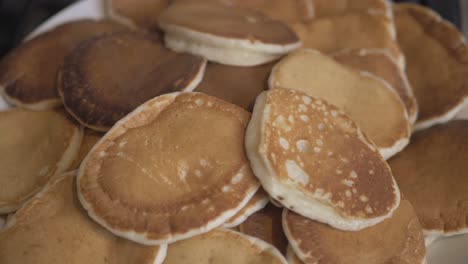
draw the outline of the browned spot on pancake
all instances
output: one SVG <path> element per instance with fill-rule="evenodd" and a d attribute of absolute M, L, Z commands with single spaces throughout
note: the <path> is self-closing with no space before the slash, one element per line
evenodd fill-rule
<path fill-rule="evenodd" d="M 159 16 L 170 4 L 171 0 L 140 0 L 136 1 L 132 0 L 106 0 L 109 13 L 117 19 L 127 24 L 131 24 L 139 27 L 151 29 L 153 30 L 157 28 L 157 20 Z"/>

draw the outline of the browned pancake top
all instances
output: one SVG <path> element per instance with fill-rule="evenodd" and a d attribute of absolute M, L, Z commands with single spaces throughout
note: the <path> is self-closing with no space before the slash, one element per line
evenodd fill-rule
<path fill-rule="evenodd" d="M 205 59 L 185 53 L 176 53 L 165 48 L 159 35 L 148 35 L 143 33 L 129 32 L 122 32 L 97 37 L 84 42 L 67 57 L 61 75 L 59 89 L 66 108 L 74 116 L 85 125 L 98 130 L 105 130 L 138 106 L 150 99 L 162 94 L 184 90 L 198 77 L 205 64 Z"/>
<path fill-rule="evenodd" d="M 406 58 L 406 72 L 413 89 L 420 108 L 418 121 L 421 122 L 441 117 L 461 103 L 464 98 L 468 97 L 468 49 L 464 41 L 463 35 L 453 26 L 428 9 L 417 5 L 403 4 L 394 5 L 396 28 L 397 26 L 398 42 Z"/>
<path fill-rule="evenodd" d="M 247 112 L 238 107 L 216 98 L 199 93 L 181 93 L 161 96 L 149 101 L 139 108 L 105 135 L 87 157 L 80 171 L 80 190 L 91 211 L 111 228 L 124 232 L 146 233 L 147 238 L 156 240 L 167 239 L 206 227 L 208 223 L 220 218 L 228 211 L 239 208 L 244 201 L 258 189 L 259 185 L 250 168 L 243 147 L 245 129 L 249 116 Z"/>
<path fill-rule="evenodd" d="M 359 12 L 368 12 L 386 14 L 392 14 L 391 5 L 386 3 L 387 0 L 311 0 L 313 4 L 315 13 L 315 17 L 320 17 L 342 15 L 346 13 Z"/>
<path fill-rule="evenodd" d="M 107 32 L 111 32 L 124 30 L 125 28 L 113 22 L 107 21 L 80 20 L 61 25 L 54 29 L 38 36 L 21 45 L 9 53 L 0 63 L 0 86 L 5 86 L 5 93 L 13 99 L 25 104 L 33 104 L 48 100 L 59 100 L 55 85 L 57 71 L 59 67 L 63 62 L 65 56 L 69 52 L 81 42 L 95 35 Z"/>
<path fill-rule="evenodd" d="M 113 263 L 119 264 L 130 263 L 138 263 L 153 264 L 154 259 L 158 253 L 159 247 L 155 246 L 151 247 L 143 246 L 118 237 L 107 231 L 89 218 L 79 203 L 76 195 L 75 176 L 68 174 L 48 184 L 41 196 L 34 197 L 25 207 L 18 211 L 13 219 L 14 225 L 0 233 L 0 260 L 1 264 L 30 263 L 42 264 L 65 263 L 75 264 L 82 263 L 94 263 L 98 264 Z"/>
<path fill-rule="evenodd" d="M 157 19 L 162 12 L 169 6 L 171 0 L 137 0 L 139 1 L 131 0 L 107 0 L 107 4 L 110 12 L 125 19 L 127 19 L 132 23 L 140 27 L 154 29 L 157 27 Z"/>
<path fill-rule="evenodd" d="M 337 230 L 329 226 L 306 218 L 291 211 L 285 212 L 283 216 L 284 225 L 287 229 L 288 238 L 294 246 L 294 249 L 305 263 L 327 264 L 346 263 L 355 263 L 378 264 L 386 263 L 417 264 L 423 263 L 425 256 L 425 246 L 421 226 L 411 204 L 406 200 L 402 200 L 399 207 L 394 213 L 392 217 L 374 226 L 355 232 Z"/>
<path fill-rule="evenodd" d="M 468 165 L 467 161 L 468 153 L 468 121 L 452 121 L 443 125 L 439 125 L 417 133 L 412 136 L 411 144 L 389 162 L 398 184 L 401 190 L 409 201 L 413 204 L 424 229 L 446 232 L 454 232 L 465 231 L 468 227 L 468 208 L 467 204 L 468 194 L 466 190 Z"/>
<path fill-rule="evenodd" d="M 159 21 L 160 25 L 176 26 L 220 37 L 247 40 L 253 44 L 260 43 L 282 45 L 293 44 L 299 41 L 295 33 L 286 24 L 272 19 L 258 11 L 237 7 L 231 7 L 220 5 L 194 3 L 192 4 L 175 4 L 169 7 L 160 17 Z"/>

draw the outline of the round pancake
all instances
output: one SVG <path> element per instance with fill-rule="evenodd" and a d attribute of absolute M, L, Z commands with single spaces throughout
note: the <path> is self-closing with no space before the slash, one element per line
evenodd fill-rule
<path fill-rule="evenodd" d="M 408 144 L 410 135 L 410 125 L 405 106 L 398 95 L 390 85 L 380 78 L 366 72 L 359 71 L 342 65 L 331 58 L 313 50 L 299 50 L 282 59 L 272 70 L 269 81 L 269 88 L 288 88 L 302 91 L 310 95 L 322 98 L 339 107 L 351 116 L 378 147 L 381 155 L 386 159 L 397 153 Z"/>
<path fill-rule="evenodd" d="M 295 33 L 286 24 L 272 19 L 260 12 L 250 9 L 245 9 L 239 7 L 198 3 L 186 4 L 173 4 L 162 13 L 159 19 L 159 25 L 166 33 L 164 39 L 166 46 L 176 51 L 182 51 L 204 56 L 211 61 L 234 66 L 253 66 L 273 61 L 285 54 L 299 47 L 301 43 Z"/>
<path fill-rule="evenodd" d="M 26 263 L 46 264 L 59 263 L 96 263 L 136 263 L 159 264 L 163 261 L 166 251 L 166 246 L 143 246 L 116 236 L 101 227 L 89 218 L 80 205 L 76 195 L 75 180 L 74 173 L 69 173 L 52 181 L 39 193 L 29 201 L 18 211 L 13 219 L 8 221 L 8 226 L 0 234 L 0 260 L 1 264 Z"/>
<path fill-rule="evenodd" d="M 148 29 L 153 30 L 157 29 L 157 20 L 159 16 L 170 4 L 171 0 L 140 0 L 136 1 L 132 0 L 106 0 L 105 5 L 108 16 L 113 19 L 125 25 L 132 27 L 139 27 Z"/>
<path fill-rule="evenodd" d="M 282 209 L 277 207 L 271 203 L 266 205 L 263 209 L 253 214 L 247 218 L 244 222 L 239 225 L 239 231 L 244 234 L 258 238 L 269 243 L 274 246 L 283 254 L 285 254 L 288 242 L 285 236 L 282 228 L 281 219 Z"/>
<path fill-rule="evenodd" d="M 419 105 L 419 115 L 415 126 L 416 130 L 424 129 L 438 123 L 443 123 L 453 118 L 464 106 L 468 105 L 468 64 L 468 49 L 463 36 L 454 26 L 429 9 L 418 5 L 404 4 L 394 4 L 395 20 L 398 36 L 398 42 L 407 60 L 406 72 L 413 89 Z"/>
<path fill-rule="evenodd" d="M 160 96 L 145 103 L 116 124 L 93 148 L 81 165 L 78 180 L 80 199 L 90 216 L 115 234 L 143 244 L 166 244 L 207 232 L 221 225 L 243 208 L 259 188 L 259 184 L 250 169 L 243 145 L 245 129 L 250 115 L 243 109 L 214 97 L 199 93 L 174 93 Z"/>
<path fill-rule="evenodd" d="M 197 236 L 172 244 L 168 248 L 167 255 L 164 264 L 236 264 L 240 263 L 259 264 L 287 264 L 286 260 L 277 249 L 262 240 L 252 237 L 227 229 L 216 229 L 208 233 Z"/>
<path fill-rule="evenodd" d="M 283 89 L 275 89 L 261 94 L 257 99 L 253 114 L 247 129 L 245 142 L 248 157 L 255 175 L 259 178 L 264 189 L 274 198 L 286 207 L 305 216 L 343 230 L 357 230 L 374 225 L 391 216 L 398 205 L 400 198 L 399 191 L 389 167 L 372 142 L 367 138 L 350 118 L 337 108 L 322 100 L 298 91 Z"/>
<path fill-rule="evenodd" d="M 82 130 L 67 117 L 63 112 L 55 111 L 33 111 L 17 109 L 0 112 L 0 165 L 2 172 L 0 179 L 0 214 L 16 211 L 25 201 L 38 191 L 54 176 L 65 172 L 71 165 L 78 153 L 82 136 Z"/>
<path fill-rule="evenodd" d="M 203 79 L 200 84 L 196 87 L 195 91 L 205 93 L 222 99 L 239 106 L 249 111 L 252 111 L 256 98 L 260 93 L 268 88 L 268 79 L 270 72 L 274 65 L 272 62 L 267 64 L 251 67 L 239 67 L 213 63 L 208 63 L 206 69 Z"/>
<path fill-rule="evenodd" d="M 260 188 L 244 207 L 239 211 L 232 217 L 221 226 L 224 228 L 233 228 L 237 226 L 243 222 L 251 215 L 264 208 L 269 201 L 269 196 L 264 190 Z"/>
<path fill-rule="evenodd" d="M 81 164 L 81 163 L 92 148 L 100 139 L 103 135 L 103 134 L 92 130 L 86 129 L 85 128 L 83 135 L 83 137 L 79 151 L 77 156 L 70 167 L 70 170 L 73 170 L 78 169 Z"/>
<path fill-rule="evenodd" d="M 361 49 L 348 49 L 333 54 L 333 58 L 337 61 L 343 64 L 354 68 L 358 70 L 370 72 L 372 74 L 379 77 L 388 82 L 391 86 L 398 94 L 405 105 L 408 115 L 410 123 L 413 124 L 416 122 L 418 109 L 417 103 L 411 86 L 404 71 L 400 68 L 395 60 L 385 52 L 381 50 Z"/>
<path fill-rule="evenodd" d="M 349 13 L 360 12 L 367 12 L 372 13 L 383 14 L 392 19 L 392 8 L 388 0 L 383 0 L 311 0 L 314 8 L 315 13 L 315 17 L 337 16 Z"/>
<path fill-rule="evenodd" d="M 306 218 L 286 209 L 283 214 L 283 228 L 293 250 L 298 257 L 300 259 L 306 263 L 326 264 L 330 263 L 363 263 L 370 264 L 393 263 L 417 263 L 421 264 L 425 263 L 425 246 L 421 227 L 416 214 L 410 203 L 406 200 L 402 199 L 399 207 L 394 213 L 392 217 L 372 227 L 356 232 L 343 231 L 335 229 L 329 226 Z"/>
<path fill-rule="evenodd" d="M 413 134 L 411 144 L 403 151 L 393 158 L 389 162 L 398 184 L 405 196 L 414 206 L 426 235 L 439 236 L 453 235 L 468 232 L 468 193 L 466 189 L 467 174 L 468 140 L 468 120 L 457 120 L 433 127 Z"/>
<path fill-rule="evenodd" d="M 66 57 L 63 68 L 58 79 L 58 88 L 66 109 L 71 114 L 83 125 L 98 131 L 106 131 L 120 119 L 146 101 L 162 94 L 179 91 L 191 91 L 198 85 L 203 76 L 206 60 L 200 57 L 182 53 L 176 53 L 165 48 L 162 42 L 162 37 L 156 34 L 149 34 L 134 32 L 121 32 L 96 37 L 82 43 L 70 54 Z"/>
<path fill-rule="evenodd" d="M 81 42 L 95 35 L 107 32 L 112 32 L 125 30 L 125 28 L 116 23 L 109 21 L 79 20 L 61 25 L 50 31 L 42 34 L 20 45 L 4 57 L 0 62 L 0 91 L 5 99 L 11 104 L 35 110 L 42 110 L 52 108 L 61 105 L 61 102 L 55 86 L 56 76 L 58 68 L 62 65 L 65 55 Z"/>

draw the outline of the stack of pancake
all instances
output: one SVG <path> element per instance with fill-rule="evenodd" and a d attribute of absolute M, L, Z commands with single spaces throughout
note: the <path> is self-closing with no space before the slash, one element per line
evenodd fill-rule
<path fill-rule="evenodd" d="M 107 0 L 108 20 L 79 20 L 67 23 L 23 43 L 0 61 L 0 92 L 12 108 L 0 113 L 0 163 L 4 168 L 0 176 L 0 263 L 250 263 L 314 263 L 323 264 L 356 263 L 425 263 L 426 246 L 440 237 L 468 233 L 468 175 L 465 161 L 468 156 L 468 121 L 453 119 L 468 102 L 468 48 L 457 29 L 428 9 L 413 4 L 392 4 L 383 0 Z"/>

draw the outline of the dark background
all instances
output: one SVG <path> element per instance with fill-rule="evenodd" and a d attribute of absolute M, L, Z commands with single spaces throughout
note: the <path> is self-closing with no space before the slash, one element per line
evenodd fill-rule
<path fill-rule="evenodd" d="M 37 26 L 48 18 L 76 0 L 0 0 L 0 58 L 10 49 L 20 42 L 21 39 Z M 419 3 L 430 7 L 434 9 L 444 17 L 460 27 L 461 20 L 460 11 L 459 0 L 411 0 L 401 1 L 396 0 L 393 2 L 410 2 Z"/>

